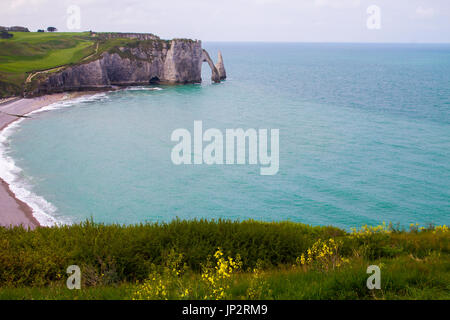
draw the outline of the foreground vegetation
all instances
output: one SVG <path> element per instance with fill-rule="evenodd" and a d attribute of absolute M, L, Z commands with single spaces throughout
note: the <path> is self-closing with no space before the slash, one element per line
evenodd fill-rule
<path fill-rule="evenodd" d="M 33 231 L 26 231 L 21 228 L 0 228 L 0 299 L 380 299 L 450 299 L 450 231 L 444 226 L 421 228 L 413 224 L 407 232 L 390 226 L 366 227 L 349 232 L 333 227 L 315 227 L 289 222 L 266 223 L 253 221 L 236 222 L 228 221 L 184 221 L 176 220 L 166 224 L 150 224 L 130 226 L 105 225 L 88 222 L 78 225 L 49 228 L 39 228 Z M 78 265 L 82 273 L 82 290 L 68 290 L 66 286 L 66 268 L 70 265 Z M 369 290 L 366 285 L 368 275 L 366 271 L 369 265 L 378 265 L 381 270 L 381 290 Z"/>

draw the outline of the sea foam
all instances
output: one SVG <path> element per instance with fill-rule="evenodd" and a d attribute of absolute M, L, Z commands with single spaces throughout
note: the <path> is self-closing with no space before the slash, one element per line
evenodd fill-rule
<path fill-rule="evenodd" d="M 163 90 L 163 89 L 159 87 L 155 87 L 139 86 L 133 86 L 131 87 L 127 87 L 123 90 L 132 91 L 159 91 Z"/>

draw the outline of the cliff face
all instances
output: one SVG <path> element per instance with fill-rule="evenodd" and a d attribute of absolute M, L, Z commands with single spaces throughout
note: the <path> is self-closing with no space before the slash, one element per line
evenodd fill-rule
<path fill-rule="evenodd" d="M 173 40 L 171 44 L 170 48 L 165 55 L 164 66 L 161 79 L 163 82 L 178 83 L 192 83 L 201 82 L 201 72 L 203 52 L 200 41 L 196 41 L 192 43 L 180 40 Z"/>
<path fill-rule="evenodd" d="M 201 41 L 181 40 L 173 40 L 169 42 L 158 40 L 156 41 L 136 41 L 132 46 L 116 47 L 101 54 L 97 59 L 66 68 L 41 78 L 34 87 L 27 95 L 36 95 L 56 92 L 69 91 L 92 90 L 103 88 L 109 88 L 113 86 L 146 85 L 150 83 L 162 83 L 175 84 L 198 83 L 202 81 L 201 70 L 203 61 L 207 61 L 212 71 L 212 81 L 219 82 L 223 79 L 209 57 L 208 53 L 201 47 Z"/>

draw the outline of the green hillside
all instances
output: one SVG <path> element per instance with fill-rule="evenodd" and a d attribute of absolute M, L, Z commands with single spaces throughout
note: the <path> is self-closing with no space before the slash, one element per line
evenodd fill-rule
<path fill-rule="evenodd" d="M 7 97 L 22 94 L 25 87 L 31 83 L 37 78 L 36 75 L 46 74 L 56 71 L 60 68 L 95 59 L 104 51 L 113 50 L 118 46 L 131 45 L 135 44 L 139 40 L 133 39 L 116 37 L 112 38 L 108 38 L 109 33 L 98 33 L 94 37 L 89 32 L 71 33 L 63 32 L 59 33 L 17 32 L 10 32 L 14 36 L 9 39 L 0 39 L 0 97 Z"/>
<path fill-rule="evenodd" d="M 78 33 L 48 33 L 26 32 L 11 32 L 14 36 L 9 39 L 0 39 L 0 96 L 8 96 L 21 94 L 27 77 L 34 72 L 76 63 L 95 52 L 96 44 L 96 40 L 90 36 L 90 32 Z"/>

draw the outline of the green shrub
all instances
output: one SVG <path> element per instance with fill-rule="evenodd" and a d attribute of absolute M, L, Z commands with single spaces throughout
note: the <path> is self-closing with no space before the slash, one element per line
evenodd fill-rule
<path fill-rule="evenodd" d="M 341 241 L 340 255 L 347 258 L 359 257 L 371 260 L 409 255 L 420 260 L 434 254 L 444 254 L 448 257 L 450 242 L 450 232 L 431 229 L 418 232 L 399 231 L 388 233 L 375 233 L 357 237 L 335 227 L 315 227 L 293 222 L 272 222 L 215 220 L 194 220 L 186 221 L 177 219 L 169 223 L 161 223 L 130 225 L 126 226 L 97 224 L 90 221 L 77 225 L 43 228 L 27 231 L 20 227 L 8 228 L 0 227 L 0 286 L 43 286 L 65 278 L 67 266 L 74 264 L 82 269 L 84 284 L 88 286 L 109 285 L 145 280 L 159 267 L 164 266 L 168 252 L 173 251 L 182 254 L 184 264 L 194 273 L 199 274 L 205 262 L 220 246 L 225 256 L 235 257 L 239 255 L 242 261 L 242 270 L 254 269 L 257 265 L 267 269 L 296 264 L 297 258 L 320 239 L 335 239 Z"/>

